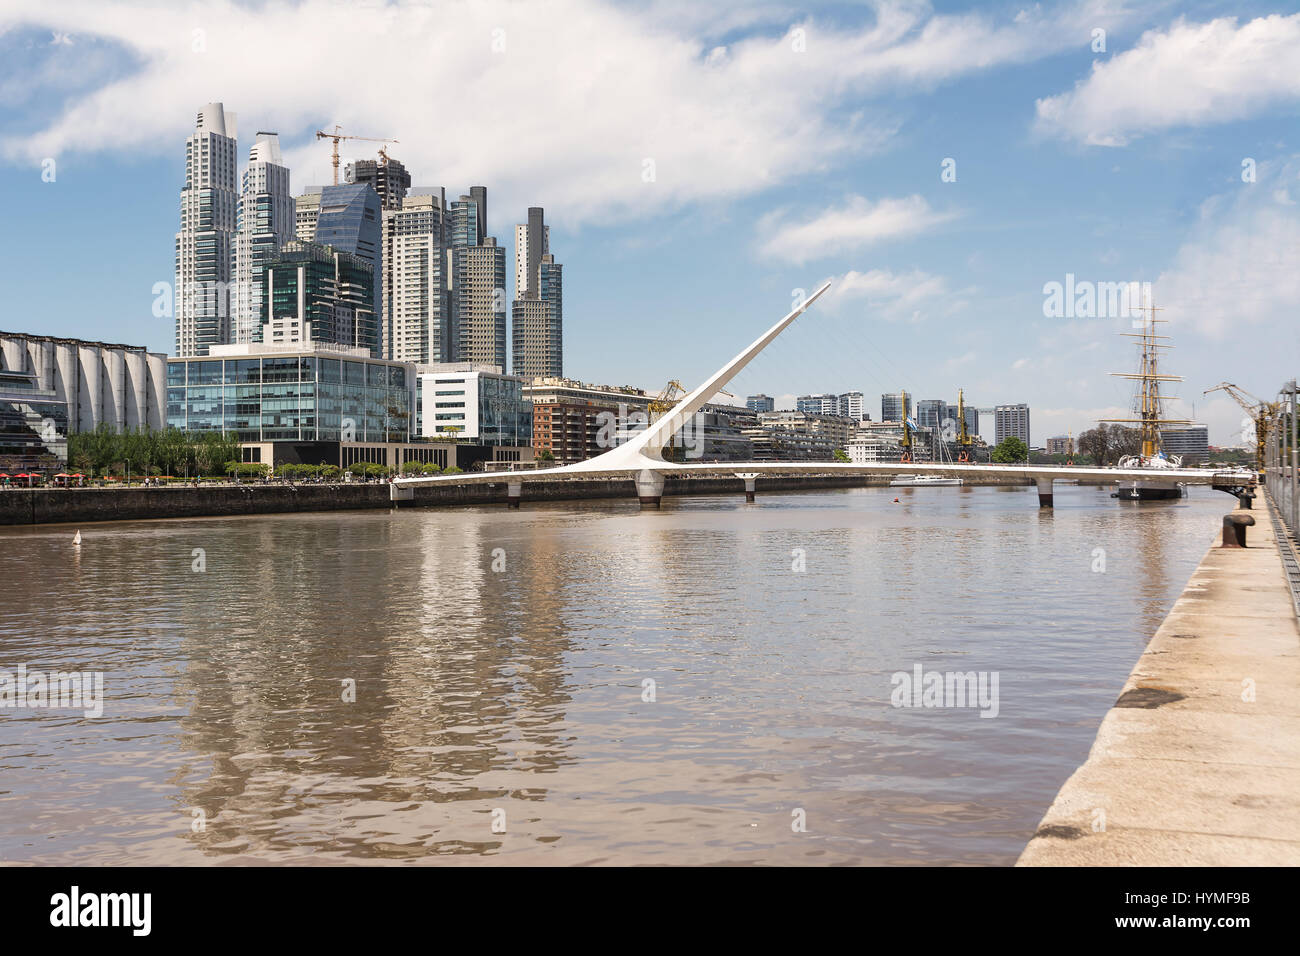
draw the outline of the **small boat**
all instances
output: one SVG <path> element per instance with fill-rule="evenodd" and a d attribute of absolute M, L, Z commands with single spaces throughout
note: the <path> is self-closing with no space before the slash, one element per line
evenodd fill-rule
<path fill-rule="evenodd" d="M 964 483 L 961 477 L 949 477 L 937 475 L 921 475 L 900 475 L 889 483 L 889 487 L 914 487 L 937 486 L 960 486 Z"/>

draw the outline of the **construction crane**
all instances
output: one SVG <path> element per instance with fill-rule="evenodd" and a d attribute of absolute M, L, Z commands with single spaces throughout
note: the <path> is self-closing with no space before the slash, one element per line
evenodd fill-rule
<path fill-rule="evenodd" d="M 353 135 L 340 134 L 341 126 L 336 124 L 333 132 L 317 131 L 315 136 L 319 139 L 329 139 L 333 140 L 332 151 L 333 185 L 339 185 L 339 144 L 341 140 L 355 140 L 385 143 L 385 147 L 380 149 L 380 154 L 386 166 L 387 162 L 386 146 L 391 143 L 399 143 L 395 138 L 376 138 Z"/>
<path fill-rule="evenodd" d="M 1230 395 L 1247 413 L 1255 424 L 1256 436 L 1256 470 L 1262 473 L 1265 467 L 1265 453 L 1268 437 L 1270 420 L 1277 415 L 1280 409 L 1280 402 L 1266 402 L 1252 395 L 1234 384 L 1224 382 L 1202 392 L 1207 395 L 1215 391 L 1223 391 Z"/>
<path fill-rule="evenodd" d="M 656 421 L 673 408 L 687 391 L 680 381 L 674 379 L 669 381 L 659 395 L 650 400 L 648 407 L 651 422 Z"/>

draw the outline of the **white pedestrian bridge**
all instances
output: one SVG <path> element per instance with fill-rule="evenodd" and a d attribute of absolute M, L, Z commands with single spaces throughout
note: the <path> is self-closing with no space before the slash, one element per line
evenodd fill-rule
<path fill-rule="evenodd" d="M 1104 483 L 1133 479 L 1151 479 L 1153 471 L 1141 469 L 954 463 L 737 462 L 672 462 L 662 456 L 675 434 L 737 374 L 831 286 L 827 282 L 679 402 L 674 408 L 625 443 L 591 459 L 571 465 L 520 472 L 489 472 L 394 479 L 390 487 L 393 501 L 412 500 L 416 486 L 443 484 L 505 484 L 508 502 L 516 507 L 521 499 L 523 483 L 600 479 L 634 479 L 642 506 L 658 507 L 666 477 L 738 477 L 745 480 L 747 492 L 753 492 L 753 481 L 760 476 L 797 476 L 931 474 L 952 477 L 969 476 L 996 480 L 1035 481 L 1041 507 L 1052 506 L 1052 482 L 1057 479 L 1077 479 Z M 1157 474 L 1161 480 L 1213 487 L 1240 496 L 1249 494 L 1255 483 L 1255 474 L 1244 470 L 1187 469 L 1160 469 Z"/>

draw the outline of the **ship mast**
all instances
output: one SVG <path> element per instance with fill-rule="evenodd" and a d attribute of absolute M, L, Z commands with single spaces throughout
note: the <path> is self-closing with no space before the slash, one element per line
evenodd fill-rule
<path fill-rule="evenodd" d="M 1163 401 L 1171 397 L 1160 393 L 1160 383 L 1164 381 L 1182 382 L 1182 376 L 1161 374 L 1158 367 L 1160 350 L 1174 347 L 1157 340 L 1166 340 L 1170 337 L 1156 334 L 1156 324 L 1168 321 L 1156 318 L 1155 313 L 1163 310 L 1151 304 L 1137 308 L 1144 314 L 1141 332 L 1120 334 L 1139 339 L 1140 363 L 1138 373 L 1109 373 L 1115 376 L 1139 381 L 1138 392 L 1134 402 L 1135 412 L 1140 416 L 1135 419 L 1102 419 L 1114 423 L 1136 424 L 1140 433 L 1142 459 L 1149 459 L 1157 453 L 1161 444 L 1161 427 L 1169 425 L 1191 425 L 1192 421 L 1183 419 L 1168 419 L 1163 417 Z"/>

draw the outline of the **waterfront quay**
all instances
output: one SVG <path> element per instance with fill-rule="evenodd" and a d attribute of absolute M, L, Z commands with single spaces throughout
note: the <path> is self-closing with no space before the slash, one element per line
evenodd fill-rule
<path fill-rule="evenodd" d="M 1234 514 L 1254 516 L 1245 548 L 1223 547 L 1217 536 L 1104 718 L 1087 761 L 1067 780 L 1019 859 L 1019 866 L 1180 866 L 1295 865 L 1300 862 L 1300 740 L 1300 640 L 1292 588 L 1284 566 L 1290 548 L 1270 497 L 1260 496 L 1257 509 Z"/>

